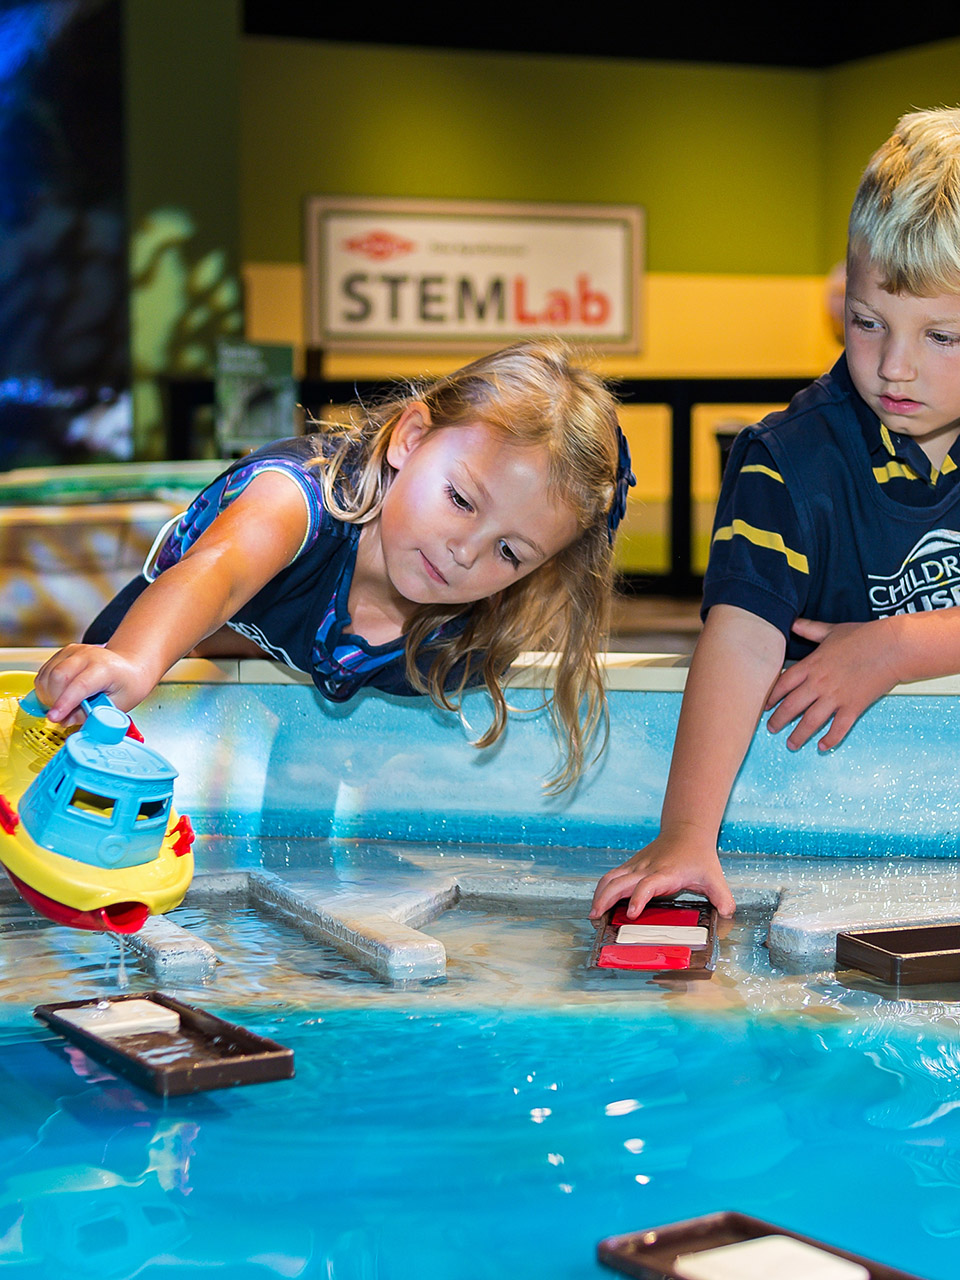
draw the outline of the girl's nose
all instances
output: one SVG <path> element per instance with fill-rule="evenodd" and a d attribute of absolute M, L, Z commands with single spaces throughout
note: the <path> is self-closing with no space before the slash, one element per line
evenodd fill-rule
<path fill-rule="evenodd" d="M 476 550 L 472 539 L 461 536 L 448 542 L 448 549 L 455 563 L 462 568 L 471 568 L 476 559 Z"/>

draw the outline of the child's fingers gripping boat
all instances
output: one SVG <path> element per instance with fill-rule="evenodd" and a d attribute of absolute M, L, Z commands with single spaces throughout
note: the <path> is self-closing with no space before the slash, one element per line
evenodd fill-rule
<path fill-rule="evenodd" d="M 181 902 L 193 875 L 193 832 L 187 815 L 177 816 L 171 804 L 176 772 L 163 757 L 144 744 L 129 718 L 101 694 L 83 704 L 88 718 L 78 730 L 67 730 L 46 720 L 43 708 L 33 693 L 33 676 L 28 672 L 0 672 L 0 861 L 17 890 L 34 908 L 52 920 L 79 928 L 128 933 L 138 930 L 150 914 L 166 913 Z"/>

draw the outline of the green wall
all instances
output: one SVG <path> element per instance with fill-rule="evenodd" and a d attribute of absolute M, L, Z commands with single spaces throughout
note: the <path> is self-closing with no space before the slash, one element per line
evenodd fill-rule
<path fill-rule="evenodd" d="M 162 454 L 164 379 L 209 375 L 218 338 L 241 331 L 240 263 L 296 263 L 302 260 L 302 201 L 309 193 L 639 203 L 648 211 L 648 270 L 661 273 L 793 275 L 823 274 L 842 256 L 847 209 L 864 162 L 906 109 L 960 102 L 960 39 L 821 72 L 696 64 L 392 48 L 242 36 L 241 0 L 125 0 L 126 129 L 132 277 L 131 310 L 138 454 Z"/>
<path fill-rule="evenodd" d="M 825 74 L 827 111 L 824 142 L 825 182 L 823 217 L 828 266 L 844 256 L 848 213 L 859 179 L 871 153 L 890 135 L 899 117 L 910 110 L 960 105 L 960 38 L 880 58 L 872 58 L 845 65 Z"/>
<path fill-rule="evenodd" d="M 301 261 L 301 201 L 309 193 L 641 203 L 648 209 L 648 269 L 662 273 L 824 274 L 842 254 L 848 207 L 863 165 L 901 113 L 914 107 L 960 102 L 960 40 L 819 71 L 408 49 L 248 37 L 242 41 L 241 167 L 242 251 L 246 261 Z"/>
<path fill-rule="evenodd" d="M 225 192 L 236 191 L 240 140 L 239 97 L 240 16 L 238 0 L 128 0 L 124 10 L 127 89 L 125 122 L 128 136 L 128 210 L 134 224 L 160 206 L 187 207 L 197 220 L 199 237 L 208 245 L 237 245 L 239 220 L 238 201 L 225 199 Z"/>
<path fill-rule="evenodd" d="M 163 457 L 167 450 L 166 430 L 169 378 L 211 377 L 218 340 L 242 333 L 243 319 L 239 279 L 241 206 L 238 199 L 240 142 L 239 71 L 241 32 L 239 0 L 126 0 L 124 11 L 125 118 L 130 269 L 130 314 L 135 446 L 138 457 Z"/>
<path fill-rule="evenodd" d="M 415 50 L 247 37 L 243 42 L 241 192 L 243 257 L 254 262 L 301 260 L 301 199 L 311 193 L 639 203 L 648 207 L 648 267 L 655 271 L 816 273 L 822 256 L 818 225 L 822 183 L 822 78 L 803 72 L 684 64 Z"/>
<path fill-rule="evenodd" d="M 800 274 L 825 272 L 842 252 L 847 209 L 863 164 L 905 109 L 960 102 L 960 39 L 820 72 L 678 63 L 406 49 L 241 36 L 240 0 L 125 0 L 129 209 L 133 229 L 158 209 L 184 209 L 192 219 L 194 252 L 222 251 L 230 261 L 296 262 L 301 260 L 301 201 L 306 194 L 327 193 L 642 203 L 649 212 L 649 269 L 662 272 Z"/>

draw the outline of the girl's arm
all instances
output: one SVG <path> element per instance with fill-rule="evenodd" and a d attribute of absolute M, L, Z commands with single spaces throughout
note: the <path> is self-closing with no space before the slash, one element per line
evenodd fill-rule
<path fill-rule="evenodd" d="M 636 916 L 652 897 L 691 888 L 705 893 L 723 915 L 732 915 L 736 905 L 722 875 L 717 850 L 718 829 L 735 779 L 751 741 L 771 685 L 781 669 L 785 650 L 785 638 L 772 624 L 738 607 L 718 604 L 711 609 L 695 651 L 685 689 L 661 817 L 660 834 L 640 852 L 602 877 L 595 893 L 590 915 L 598 916 L 623 897 L 630 897 L 629 915 Z"/>
<path fill-rule="evenodd" d="M 49 706 L 48 717 L 54 721 L 71 721 L 82 699 L 106 691 L 122 710 L 130 710 L 149 693 L 175 662 L 231 617 L 295 557 L 307 530 L 307 509 L 295 483 L 279 472 L 264 472 L 256 476 L 175 564 L 170 567 L 142 592 L 105 646 L 78 644 L 67 645 L 44 664 L 37 675 L 36 686 L 40 699 Z"/>
<path fill-rule="evenodd" d="M 833 723 L 817 745 L 824 751 L 838 745 L 864 710 L 898 683 L 960 673 L 960 609 L 953 607 L 925 613 L 897 615 L 864 623 L 832 624 L 798 618 L 793 627 L 795 633 L 818 644 L 817 650 L 784 671 L 771 691 L 766 707 L 776 707 L 767 724 L 774 733 L 800 717 L 787 740 L 787 746 L 797 750 L 829 721 Z"/>

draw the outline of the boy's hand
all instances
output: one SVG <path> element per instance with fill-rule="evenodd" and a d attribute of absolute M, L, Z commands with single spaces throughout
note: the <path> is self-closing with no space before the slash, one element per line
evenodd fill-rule
<path fill-rule="evenodd" d="M 799 749 L 830 720 L 830 727 L 818 744 L 820 750 L 827 750 L 838 745 L 861 714 L 875 701 L 896 685 L 900 678 L 896 669 L 896 648 L 882 620 L 863 623 L 832 624 L 798 618 L 793 627 L 794 633 L 819 645 L 814 652 L 783 671 L 772 688 L 765 709 L 775 708 L 766 725 L 771 732 L 777 732 L 799 716 L 799 720 L 787 739 L 787 746 L 793 750 Z"/>
<path fill-rule="evenodd" d="M 47 718 L 68 726 L 83 720 L 79 705 L 82 700 L 101 692 L 106 693 L 121 710 L 128 711 L 139 703 L 151 690 L 156 682 L 136 663 L 122 655 L 97 645 L 71 644 L 60 650 L 41 667 L 36 677 L 35 688 L 40 701 L 48 707 Z"/>
<path fill-rule="evenodd" d="M 715 846 L 692 844 L 689 838 L 672 837 L 662 834 L 624 863 L 608 872 L 599 881 L 590 911 L 590 917 L 598 917 L 623 898 L 631 899 L 626 913 L 632 918 L 639 914 L 651 898 L 690 889 L 705 893 L 722 916 L 732 916 L 735 910 L 735 902 L 725 882 Z"/>

